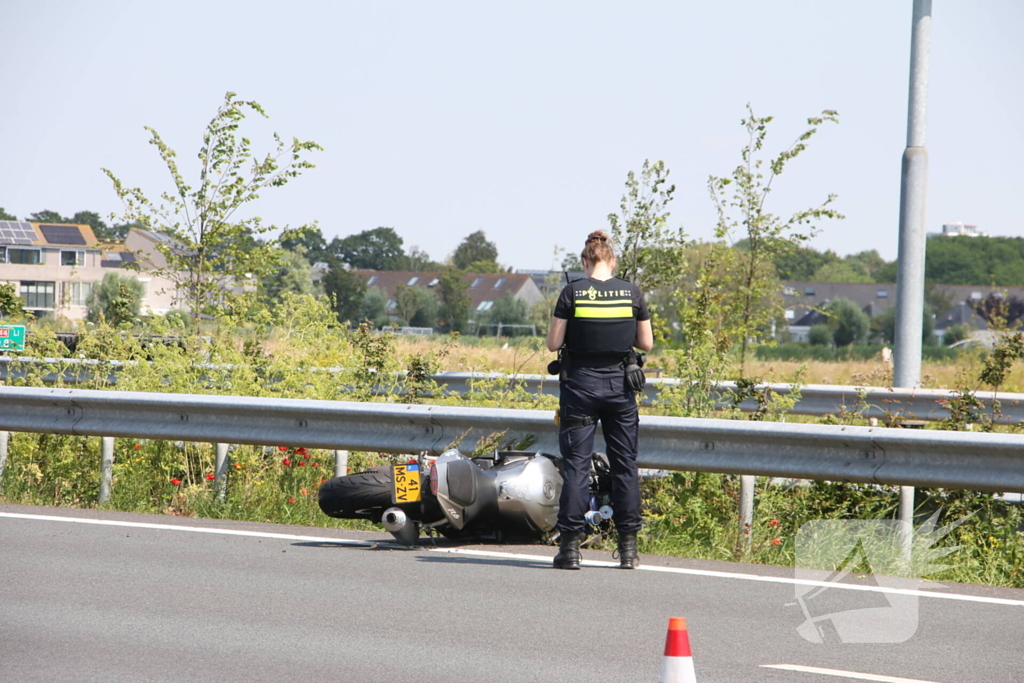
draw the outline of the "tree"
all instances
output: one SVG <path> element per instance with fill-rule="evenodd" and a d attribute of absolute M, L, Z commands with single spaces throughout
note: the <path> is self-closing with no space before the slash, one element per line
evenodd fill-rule
<path fill-rule="evenodd" d="M 281 249 L 277 259 L 275 269 L 265 274 L 259 281 L 261 299 L 272 307 L 281 300 L 282 295 L 288 292 L 300 295 L 314 295 L 315 289 L 312 279 L 311 264 L 305 257 L 304 250 L 300 247 L 295 252 Z"/>
<path fill-rule="evenodd" d="M 498 257 L 498 251 L 495 244 L 487 240 L 484 232 L 480 230 L 468 235 L 458 246 L 452 256 L 452 264 L 460 270 L 472 272 L 491 272 L 489 271 L 473 271 L 471 265 L 477 262 L 496 262 Z"/>
<path fill-rule="evenodd" d="M 808 142 L 822 124 L 829 122 L 838 123 L 838 113 L 826 109 L 820 116 L 807 118 L 808 128 L 787 148 L 770 161 L 766 179 L 763 170 L 764 160 L 759 158 L 772 117 L 757 118 L 748 104 L 746 118 L 741 120 L 749 138 L 741 153 L 742 162 L 733 171 L 730 178 L 710 176 L 707 186 L 719 214 L 714 236 L 720 240 L 732 239 L 733 234 L 741 233 L 748 243 L 746 250 L 736 255 L 739 266 L 735 297 L 731 299 L 730 314 L 736 335 L 740 340 L 740 367 L 744 369 L 748 346 L 767 335 L 770 321 L 779 316 L 781 305 L 777 298 L 778 283 L 774 275 L 773 260 L 786 243 L 798 246 L 810 239 L 816 232 L 815 222 L 825 218 L 843 218 L 841 214 L 830 208 L 836 197 L 831 194 L 819 205 L 796 213 L 784 220 L 766 211 L 764 206 L 775 179 L 782 174 L 786 165 L 805 151 Z M 732 195 L 726 195 L 731 184 Z"/>
<path fill-rule="evenodd" d="M 453 332 L 460 332 L 464 331 L 469 319 L 471 299 L 466 293 L 469 285 L 462 277 L 461 271 L 453 268 L 447 268 L 441 272 L 439 279 L 438 290 L 441 301 L 439 317 L 442 328 L 446 331 Z"/>
<path fill-rule="evenodd" d="M 837 260 L 823 266 L 816 271 L 810 279 L 816 282 L 845 283 L 866 283 L 874 281 L 870 275 L 859 266 L 846 260 Z"/>
<path fill-rule="evenodd" d="M 301 230 L 294 230 L 280 241 L 281 248 L 295 253 L 301 249 L 304 256 L 310 264 L 326 261 L 328 257 L 327 243 L 318 227 L 314 226 L 309 226 Z"/>
<path fill-rule="evenodd" d="M 888 264 L 880 255 L 876 250 L 867 250 L 843 257 L 843 261 L 861 270 L 869 276 L 873 282 L 884 282 L 878 278 Z"/>
<path fill-rule="evenodd" d="M 3 207 L 0 207 L 0 220 L 13 221 L 18 221 L 17 217 L 13 215 L 8 213 Z"/>
<path fill-rule="evenodd" d="M 529 309 L 526 302 L 515 298 L 510 294 L 506 294 L 505 296 L 495 301 L 490 310 L 486 312 L 485 318 L 486 322 L 494 324 L 500 323 L 504 325 L 515 325 L 528 324 L 529 320 Z"/>
<path fill-rule="evenodd" d="M 867 314 L 863 311 L 852 301 L 843 297 L 837 297 L 831 301 L 825 310 L 828 322 L 828 326 L 836 346 L 841 347 L 866 341 L 870 326 L 870 320 Z"/>
<path fill-rule="evenodd" d="M 840 261 L 839 257 L 833 251 L 819 252 L 813 248 L 803 246 L 788 240 L 783 243 L 779 244 L 777 249 L 773 250 L 772 259 L 778 278 L 782 280 L 814 281 L 814 274 L 822 268 Z M 745 248 L 747 240 L 738 240 L 735 246 Z"/>
<path fill-rule="evenodd" d="M 361 305 L 361 318 L 372 322 L 376 328 L 380 328 L 385 326 L 389 323 L 388 308 L 388 299 L 386 293 L 381 289 L 377 287 L 367 287 L 365 291 Z"/>
<path fill-rule="evenodd" d="M 139 221 L 165 238 L 156 247 L 166 260 L 166 265 L 155 268 L 156 272 L 175 283 L 178 295 L 184 300 L 193 316 L 197 332 L 201 313 L 216 314 L 218 301 L 225 292 L 254 276 L 265 274 L 274 266 L 276 240 L 262 241 L 255 239 L 273 230 L 275 226 L 264 226 L 260 217 L 240 218 L 236 215 L 241 207 L 257 199 L 266 189 L 283 186 L 314 165 L 303 157 L 321 147 L 317 143 L 294 138 L 286 144 L 275 132 L 273 150 L 261 158 L 254 156 L 249 138 L 239 136 L 239 129 L 249 112 L 267 118 L 260 103 L 236 99 L 235 93 L 229 92 L 206 128 L 198 155 L 200 165 L 198 185 L 193 188 L 179 171 L 175 151 L 149 126 L 150 143 L 156 147 L 171 176 L 174 191 L 161 193 L 161 204 L 152 203 L 141 189 L 128 187 L 108 169 L 102 169 L 112 181 L 116 193 L 125 205 L 125 222 Z"/>
<path fill-rule="evenodd" d="M 645 159 L 639 177 L 631 170 L 627 175 L 624 194 L 620 202 L 620 214 L 608 214 L 613 239 L 617 245 L 617 269 L 619 277 L 635 283 L 643 293 L 678 282 L 684 236 L 681 229 L 670 228 L 668 222 L 670 215 L 668 207 L 674 196 L 675 186 L 668 184 L 669 170 L 663 161 L 651 162 Z"/>
<path fill-rule="evenodd" d="M 979 301 L 967 301 L 971 308 L 993 329 L 1011 329 L 1017 326 L 1024 315 L 1024 301 L 1013 295 L 1007 297 L 1003 293 L 991 292 L 986 298 Z"/>
<path fill-rule="evenodd" d="M 32 214 L 25 219 L 28 222 L 60 224 L 70 222 L 63 218 L 59 212 L 48 210 L 44 210 Z"/>
<path fill-rule="evenodd" d="M 823 346 L 831 344 L 833 339 L 832 333 L 829 328 L 828 324 L 824 323 L 818 323 L 810 327 L 808 335 L 808 340 L 811 345 L 818 345 Z"/>
<path fill-rule="evenodd" d="M 403 269 L 414 272 L 434 272 L 442 269 L 444 265 L 430 259 L 430 255 L 418 246 L 412 246 L 406 255 Z"/>
<path fill-rule="evenodd" d="M 881 336 L 886 343 L 894 343 L 895 336 L 896 306 L 894 305 L 886 309 L 882 314 L 871 320 L 872 332 Z M 934 310 L 930 305 L 926 304 L 923 311 L 922 320 L 922 342 L 929 345 L 936 341 L 934 336 L 935 320 Z"/>
<path fill-rule="evenodd" d="M 340 322 L 356 323 L 363 319 L 376 319 L 372 316 L 366 316 L 364 309 L 364 302 L 367 291 L 365 281 L 359 276 L 346 269 L 336 260 L 331 260 L 327 271 L 321 281 L 325 291 Z"/>
<path fill-rule="evenodd" d="M 0 316 L 7 317 L 12 317 L 19 316 L 23 311 L 24 302 L 18 293 L 18 288 L 16 284 L 11 282 L 0 283 Z"/>
<path fill-rule="evenodd" d="M 439 307 L 438 297 L 429 289 L 401 284 L 396 289 L 395 296 L 396 306 L 401 324 L 417 327 L 434 327 Z"/>
<path fill-rule="evenodd" d="M 145 291 L 143 283 L 133 276 L 110 272 L 104 275 L 103 280 L 94 287 L 87 303 L 87 320 L 91 322 L 104 321 L 114 326 L 135 321 L 139 316 Z"/>
<path fill-rule="evenodd" d="M 372 230 L 367 230 L 341 239 L 333 238 L 328 250 L 334 257 L 355 269 L 390 270 L 397 270 L 404 260 L 403 239 L 390 227 L 379 227 Z"/>

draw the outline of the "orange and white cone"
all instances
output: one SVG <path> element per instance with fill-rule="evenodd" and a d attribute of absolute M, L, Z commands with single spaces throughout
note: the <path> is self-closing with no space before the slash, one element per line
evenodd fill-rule
<path fill-rule="evenodd" d="M 696 683 L 695 673 L 685 618 L 672 617 L 669 622 L 664 655 L 659 682 L 664 683 Z"/>

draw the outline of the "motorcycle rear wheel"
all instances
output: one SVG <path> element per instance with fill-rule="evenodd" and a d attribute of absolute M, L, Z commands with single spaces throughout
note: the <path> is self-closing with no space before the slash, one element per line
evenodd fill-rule
<path fill-rule="evenodd" d="M 330 517 L 349 519 L 366 519 L 379 523 L 384 510 L 392 506 L 392 480 L 390 468 L 385 466 L 352 475 L 332 478 L 323 484 L 319 491 L 318 502 L 322 511 Z"/>

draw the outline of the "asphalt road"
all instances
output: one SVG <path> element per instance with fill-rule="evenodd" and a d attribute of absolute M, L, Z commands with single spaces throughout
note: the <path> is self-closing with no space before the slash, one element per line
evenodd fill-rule
<path fill-rule="evenodd" d="M 600 683 L 658 681 L 668 617 L 686 616 L 699 683 L 774 681 L 910 680 L 943 683 L 1024 681 L 1024 591 L 953 585 L 934 589 L 962 599 L 919 598 L 916 631 L 905 643 L 852 645 L 830 636 L 824 644 L 809 643 L 796 632 L 805 615 L 794 603 L 792 569 L 643 557 L 644 569 L 630 572 L 592 564 L 575 573 L 548 567 L 555 548 L 533 546 L 403 550 L 375 544 L 389 535 L 259 524 L 103 512 L 0 505 L 0 681 L 214 681 L 483 682 L 567 681 Z M 885 594 L 835 589 L 829 611 L 885 606 Z M 805 667 L 880 677 L 859 679 L 792 668 Z M 588 560 L 611 561 L 607 553 L 588 553 Z"/>

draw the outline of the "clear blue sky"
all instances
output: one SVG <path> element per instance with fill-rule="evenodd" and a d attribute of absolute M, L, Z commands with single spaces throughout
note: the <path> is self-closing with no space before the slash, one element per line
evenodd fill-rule
<path fill-rule="evenodd" d="M 3 106 L 0 110 L 0 205 L 20 217 L 39 210 L 117 212 L 122 209 L 100 166 L 156 196 L 170 184 L 142 126 L 154 126 L 174 149 L 191 178 L 203 128 L 228 89 L 264 105 L 272 119 L 249 130 L 259 149 L 273 131 L 319 142 L 318 167 L 286 188 L 266 193 L 254 212 L 279 225 L 318 221 L 327 238 L 387 225 L 440 260 L 466 235 L 481 228 L 498 245 L 500 262 L 520 268 L 547 268 L 555 245 L 579 249 L 588 230 L 607 226 L 605 215 L 617 210 L 626 173 L 649 159 L 665 159 L 679 188 L 671 219 L 694 237 L 709 238 L 715 216 L 704 186 L 709 174 L 726 174 L 737 164 L 745 104 L 775 117 L 768 145 L 775 152 L 801 131 L 807 116 L 837 108 L 842 124 L 826 127 L 777 184 L 768 208 L 782 214 L 814 204 L 833 191 L 847 220 L 826 225 L 812 246 L 845 254 L 876 247 L 888 260 L 896 257 L 900 160 L 905 145 L 911 1 L 735 0 L 727 2 L 266 2 L 5 0 L 0 7 Z M 930 155 L 928 229 L 959 219 L 996 235 L 1024 236 L 1021 204 L 1024 84 L 1024 4 L 1019 0 L 934 0 L 927 145 Z"/>

